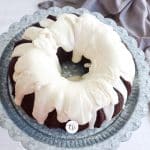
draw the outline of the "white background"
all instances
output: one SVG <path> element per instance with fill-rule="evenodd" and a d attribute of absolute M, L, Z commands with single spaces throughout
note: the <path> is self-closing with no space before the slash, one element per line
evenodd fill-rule
<path fill-rule="evenodd" d="M 27 14 L 32 14 L 36 9 L 37 11 L 36 3 L 39 1 L 37 0 L 0 0 L 0 34 L 6 31 L 11 23 L 18 21 L 23 16 Z M 142 120 L 142 124 L 141 126 L 138 130 L 134 132 L 131 138 L 128 142 L 122 143 L 121 144 L 119 148 L 119 150 L 150 150 L 150 113 Z M 8 132 L 0 127 L 0 150 L 24 150 L 24 149 L 19 142 L 16 142 L 11 139 L 8 134 Z"/>

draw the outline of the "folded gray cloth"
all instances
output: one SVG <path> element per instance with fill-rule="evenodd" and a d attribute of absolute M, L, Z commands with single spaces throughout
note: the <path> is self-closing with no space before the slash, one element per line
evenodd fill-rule
<path fill-rule="evenodd" d="M 123 26 L 130 34 L 136 38 L 138 42 L 138 46 L 145 52 L 146 50 L 150 51 L 150 0 L 55 0 L 54 3 L 55 6 L 57 6 L 61 7 L 67 5 L 72 5 L 72 6 L 77 8 L 79 7 L 83 7 L 88 9 L 92 11 L 97 11 L 101 13 L 106 17 L 109 17 L 113 19 L 118 23 L 116 24 Z"/>

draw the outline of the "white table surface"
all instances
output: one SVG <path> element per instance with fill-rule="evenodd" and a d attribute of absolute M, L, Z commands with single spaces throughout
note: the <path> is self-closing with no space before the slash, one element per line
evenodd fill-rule
<path fill-rule="evenodd" d="M 37 0 L 0 0 L 0 34 L 6 31 L 11 23 L 18 21 L 23 16 L 27 14 L 31 14 L 37 9 L 36 7 L 36 3 L 39 1 Z M 138 150 L 150 150 L 150 113 L 144 118 L 143 118 L 141 127 L 136 131 L 133 134 L 130 140 L 126 142 L 120 144 L 120 147 L 117 149 L 120 150 L 133 150 L 131 149 Z M 0 126 L 0 150 L 24 150 L 24 149 L 20 143 L 18 142 L 13 141 L 9 136 L 7 130 L 3 129 Z"/>

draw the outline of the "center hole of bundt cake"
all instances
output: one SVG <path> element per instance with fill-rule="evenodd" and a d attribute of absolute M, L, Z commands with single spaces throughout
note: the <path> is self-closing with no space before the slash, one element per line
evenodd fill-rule
<path fill-rule="evenodd" d="M 58 48 L 57 54 L 59 61 L 59 62 L 61 66 L 62 72 L 61 71 L 62 76 L 72 81 L 81 80 L 82 76 L 87 73 L 89 72 L 89 68 L 85 67 L 85 64 L 90 63 L 91 63 L 91 61 L 83 56 L 80 62 L 76 63 L 72 62 L 72 56 L 73 52 L 67 52 L 60 47 L 61 48 Z"/>

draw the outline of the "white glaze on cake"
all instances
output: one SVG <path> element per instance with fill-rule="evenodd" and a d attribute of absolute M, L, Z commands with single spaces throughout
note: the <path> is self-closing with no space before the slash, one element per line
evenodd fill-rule
<path fill-rule="evenodd" d="M 16 63 L 13 78 L 16 83 L 15 101 L 17 105 L 20 105 L 24 96 L 31 93 L 35 93 L 35 101 L 33 111 L 33 115 L 39 123 L 43 124 L 48 115 L 48 113 L 56 109 L 57 113 L 57 118 L 59 122 L 65 122 L 69 120 L 77 121 L 81 125 L 90 122 L 90 128 L 93 128 L 96 118 L 96 112 L 103 107 L 107 120 L 111 120 L 114 110 L 114 105 L 118 103 L 118 96 L 114 88 L 116 88 L 123 96 L 125 101 L 127 98 L 127 90 L 121 80 L 120 76 L 132 84 L 135 73 L 135 65 L 132 56 L 121 40 L 118 34 L 109 26 L 101 22 L 95 17 L 89 14 L 83 14 L 82 16 L 78 17 L 72 14 L 63 14 L 58 17 L 56 22 L 49 19 L 45 19 L 39 23 L 40 25 L 46 28 L 30 27 L 24 32 L 23 38 L 30 40 L 32 40 L 32 43 L 21 44 L 15 48 L 12 57 L 20 57 Z M 91 60 L 91 65 L 87 64 L 86 67 L 89 67 L 89 72 L 82 76 L 80 80 L 72 81 L 61 76 L 61 68 L 56 54 L 58 47 L 62 47 L 65 51 L 69 52 L 73 50 L 73 54 L 72 61 L 76 63 L 80 61 L 83 56 Z"/>

